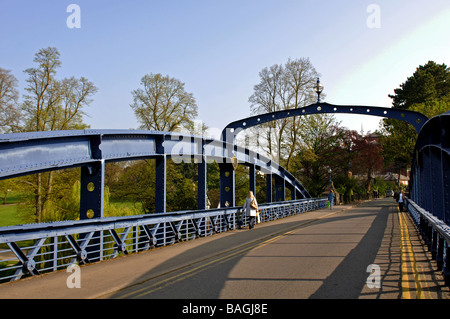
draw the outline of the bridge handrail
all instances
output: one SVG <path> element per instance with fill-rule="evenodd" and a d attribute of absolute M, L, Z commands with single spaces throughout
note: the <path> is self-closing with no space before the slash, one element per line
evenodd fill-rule
<path fill-rule="evenodd" d="M 106 217 L 97 219 L 56 222 L 0 227 L 0 264 L 5 263 L 6 267 L 0 267 L 0 282 L 7 280 L 16 280 L 25 275 L 38 275 L 43 272 L 49 272 L 63 269 L 74 263 L 89 263 L 114 258 L 121 254 L 126 254 L 174 244 L 180 241 L 194 240 L 198 237 L 210 236 L 214 234 L 236 229 L 240 223 L 245 227 L 248 223 L 248 218 L 242 211 L 242 207 L 235 207 L 198 211 L 188 211 L 160 214 L 117 217 Z M 261 210 L 261 222 L 267 222 L 281 218 L 322 208 L 326 206 L 326 197 L 317 199 L 304 199 L 287 202 L 264 204 L 260 205 Z M 8 258 L 1 257 L 9 254 Z"/>
<path fill-rule="evenodd" d="M 408 210 L 412 216 L 416 224 L 420 226 L 420 223 L 424 221 L 436 231 L 450 244 L 450 226 L 443 221 L 439 219 L 435 216 L 418 205 L 411 199 L 406 199 Z"/>
<path fill-rule="evenodd" d="M 430 212 L 421 207 L 411 199 L 407 198 L 406 201 L 406 207 L 413 219 L 426 245 L 431 253 L 433 259 L 436 260 L 438 270 L 441 270 L 445 281 L 446 285 L 450 285 L 450 226 Z"/>

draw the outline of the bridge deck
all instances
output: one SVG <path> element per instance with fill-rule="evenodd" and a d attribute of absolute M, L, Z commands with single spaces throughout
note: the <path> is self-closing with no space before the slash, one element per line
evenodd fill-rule
<path fill-rule="evenodd" d="M 448 288 L 444 286 L 442 277 L 431 257 L 424 247 L 408 214 L 399 214 L 393 199 L 379 199 L 356 206 L 338 206 L 332 211 L 325 209 L 259 225 L 253 230 L 238 230 L 143 253 L 119 258 L 105 262 L 81 267 L 81 288 L 67 288 L 66 281 L 71 274 L 63 271 L 11 283 L 0 285 L 0 298 L 114 298 L 243 299 L 264 298 L 301 299 L 311 298 L 380 299 L 421 298 L 430 299 L 448 299 L 450 295 Z M 374 264 L 380 267 L 380 288 L 369 288 L 366 283 L 371 274 L 367 268 Z"/>

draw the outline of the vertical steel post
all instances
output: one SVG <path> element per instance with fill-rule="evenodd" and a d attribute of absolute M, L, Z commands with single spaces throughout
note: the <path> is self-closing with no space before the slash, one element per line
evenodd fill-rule
<path fill-rule="evenodd" d="M 219 163 L 220 173 L 220 207 L 235 207 L 235 172 L 232 164 L 228 163 Z"/>
<path fill-rule="evenodd" d="M 81 182 L 80 199 L 80 219 L 102 218 L 104 215 L 104 177 L 105 163 L 102 159 L 101 161 L 93 163 L 88 166 L 81 167 L 81 177 L 80 184 Z"/>
<path fill-rule="evenodd" d="M 272 178 L 272 174 L 266 174 L 266 202 L 268 203 L 272 203 L 273 201 L 273 197 Z"/>
<path fill-rule="evenodd" d="M 291 200 L 296 200 L 297 197 L 296 190 L 295 186 L 291 184 L 286 184 L 286 186 L 291 192 Z"/>
<path fill-rule="evenodd" d="M 249 190 L 253 192 L 255 195 L 256 197 L 256 168 L 254 164 L 250 164 L 249 167 Z"/>
<path fill-rule="evenodd" d="M 444 187 L 442 162 L 441 153 L 440 149 L 431 148 L 430 151 L 431 178 L 431 192 L 430 196 L 432 197 L 432 214 L 441 220 L 444 220 L 444 196 L 443 191 Z"/>
<path fill-rule="evenodd" d="M 88 166 L 81 167 L 81 178 L 80 182 L 81 186 L 80 199 L 80 218 L 81 220 L 104 217 L 104 181 L 105 163 L 103 159 L 101 161 L 93 163 Z M 86 248 L 87 255 L 87 259 L 91 261 L 97 261 L 101 260 L 102 252 L 102 240 L 101 231 L 96 231 Z M 84 240 L 87 234 L 80 234 L 80 240 Z"/>
<path fill-rule="evenodd" d="M 155 209 L 156 213 L 166 213 L 166 171 L 167 159 L 164 150 L 164 136 L 162 136 L 157 139 L 156 144 L 156 152 L 161 155 L 156 157 L 156 163 L 155 167 L 156 171 L 155 178 L 156 185 L 155 192 Z"/>
<path fill-rule="evenodd" d="M 445 284 L 448 286 L 450 286 L 450 248 L 447 242 L 445 241 L 444 249 L 443 264 L 443 273 Z"/>
<path fill-rule="evenodd" d="M 442 167 L 443 177 L 442 175 L 443 181 L 443 188 L 441 193 L 443 194 L 444 207 L 443 208 L 444 211 L 443 215 L 443 219 L 447 225 L 450 225 L 450 155 L 446 153 L 442 152 Z"/>
<path fill-rule="evenodd" d="M 432 209 L 432 196 L 431 192 L 432 186 L 432 177 L 431 179 L 433 169 L 431 163 L 430 149 L 426 147 L 426 149 L 422 151 L 423 157 L 422 179 L 422 198 L 423 202 L 419 205 L 423 208 L 433 214 Z"/>
<path fill-rule="evenodd" d="M 275 200 L 276 202 L 285 201 L 285 181 L 283 178 L 276 176 L 275 177 Z"/>
<path fill-rule="evenodd" d="M 206 156 L 202 156 L 200 162 L 196 165 L 198 165 L 198 209 L 201 210 L 206 210 L 207 208 L 207 165 Z"/>

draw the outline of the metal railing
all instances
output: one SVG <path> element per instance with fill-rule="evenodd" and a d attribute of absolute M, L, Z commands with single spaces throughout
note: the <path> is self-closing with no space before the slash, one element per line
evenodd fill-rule
<path fill-rule="evenodd" d="M 192 211 L 123 217 L 113 217 L 88 220 L 68 221 L 13 226 L 0 228 L 0 282 L 12 281 L 32 275 L 37 275 L 64 269 L 75 263 L 84 264 L 102 261 L 114 258 L 118 256 L 152 249 L 169 245 L 182 241 L 187 241 L 235 229 L 240 225 L 244 227 L 248 225 L 248 218 L 240 207 L 199 211 Z M 325 207 L 327 199 L 305 199 L 287 202 L 266 204 L 260 205 L 261 211 L 261 222 L 268 222 L 278 219 L 319 209 Z"/>
<path fill-rule="evenodd" d="M 438 270 L 443 272 L 444 279 L 446 285 L 450 285 L 450 226 L 435 216 L 418 205 L 412 199 L 406 199 L 406 207 L 413 219 L 434 260 L 436 260 Z"/>

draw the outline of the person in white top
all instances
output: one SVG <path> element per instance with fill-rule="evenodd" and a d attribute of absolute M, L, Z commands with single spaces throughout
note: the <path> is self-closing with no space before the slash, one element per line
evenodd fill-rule
<path fill-rule="evenodd" d="M 403 212 L 404 210 L 404 199 L 405 199 L 404 195 L 404 191 L 402 190 L 399 195 L 398 201 L 399 207 L 400 212 Z"/>
<path fill-rule="evenodd" d="M 246 211 L 247 217 L 248 215 L 250 219 L 249 222 L 249 229 L 253 229 L 255 225 L 257 215 L 258 211 L 258 204 L 256 199 L 252 191 L 249 191 L 249 193 L 244 204 L 244 208 Z"/>

